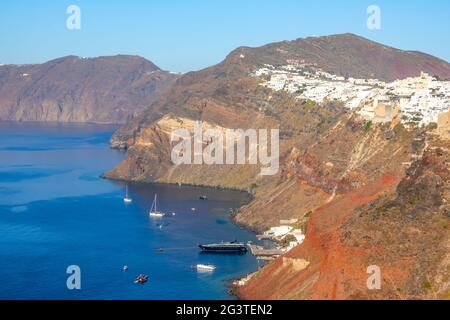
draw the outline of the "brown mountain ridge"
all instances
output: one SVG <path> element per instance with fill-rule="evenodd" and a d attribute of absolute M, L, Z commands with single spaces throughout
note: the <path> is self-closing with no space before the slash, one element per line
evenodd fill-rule
<path fill-rule="evenodd" d="M 0 120 L 29 121 L 119 123 L 124 123 L 148 107 L 154 102 L 174 83 L 178 76 L 162 70 L 148 60 L 135 56 L 118 55 L 120 56 L 92 58 L 87 59 L 70 56 L 35 65 L 10 65 L 0 66 Z"/>

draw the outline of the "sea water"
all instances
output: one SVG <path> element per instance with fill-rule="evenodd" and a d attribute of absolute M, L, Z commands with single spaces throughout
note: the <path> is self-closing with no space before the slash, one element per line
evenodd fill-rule
<path fill-rule="evenodd" d="M 255 241 L 254 234 L 236 226 L 230 221 L 229 210 L 238 208 L 249 200 L 248 195 L 243 192 L 148 184 L 129 184 L 129 194 L 134 201 L 128 205 L 124 203 L 125 184 L 103 179 L 100 175 L 119 163 L 124 157 L 124 152 L 109 149 L 108 141 L 116 127 L 106 125 L 18 123 L 0 123 L 0 299 L 232 299 L 227 291 L 230 280 L 256 271 L 258 267 L 256 259 L 250 255 L 218 255 L 201 253 L 197 244 L 225 241 Z M 80 267 L 80 290 L 69 290 L 67 284 L 67 268 L 73 265 Z M 162 219 L 154 219 L 147 215 L 156 193 L 158 197 L 158 210 L 170 214 Z M 199 273 L 193 266 L 200 263 L 216 265 L 217 269 L 209 273 Z M 149 275 L 149 281 L 143 285 L 134 284 L 134 280 L 139 273 Z M 199 200 L 200 195 L 207 195 L 208 201 Z M 125 264 L 129 271 L 122 271 Z"/>

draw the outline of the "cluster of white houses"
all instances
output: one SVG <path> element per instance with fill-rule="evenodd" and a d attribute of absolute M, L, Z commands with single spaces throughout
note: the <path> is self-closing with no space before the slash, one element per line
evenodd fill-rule
<path fill-rule="evenodd" d="M 303 66 L 295 65 L 278 66 L 267 65 L 255 71 L 251 76 L 264 76 L 265 80 L 262 85 L 277 91 L 286 91 L 294 95 L 300 100 L 311 100 L 317 103 L 323 103 L 335 101 L 341 101 L 346 108 L 353 109 L 366 119 L 375 122 L 390 122 L 396 118 L 401 120 L 404 124 L 422 126 L 437 122 L 439 127 L 449 126 L 450 92 L 450 81 L 442 81 L 423 72 L 418 76 L 395 81 L 391 83 L 387 83 L 374 79 L 362 79 L 346 78 Z"/>

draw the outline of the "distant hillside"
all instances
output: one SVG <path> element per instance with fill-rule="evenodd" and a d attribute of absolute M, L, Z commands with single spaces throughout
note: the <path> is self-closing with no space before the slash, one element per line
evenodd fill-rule
<path fill-rule="evenodd" d="M 121 56 L 103 57 L 87 59 L 71 56 L 53 60 L 43 64 L 18 66 L 14 65 L 0 66 L 0 120 L 33 121 L 86 122 L 113 123 L 124 123 L 156 101 L 176 80 L 177 76 L 161 70 L 151 62 L 136 56 Z"/>

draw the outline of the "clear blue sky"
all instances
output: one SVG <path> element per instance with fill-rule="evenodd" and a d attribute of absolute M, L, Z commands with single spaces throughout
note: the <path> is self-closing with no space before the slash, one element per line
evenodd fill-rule
<path fill-rule="evenodd" d="M 350 32 L 403 49 L 420 50 L 450 61 L 450 1 L 446 0 L 339 0 L 257 0 L 63 0 L 1 0 L 0 5 L 0 64 L 19 63 L 38 63 L 66 55 L 91 56 L 123 54 L 140 55 L 152 61 L 162 68 L 171 71 L 185 71 L 196 70 L 219 62 L 232 50 L 241 45 L 257 46 L 272 42 L 314 35 L 323 35 Z M 382 29 L 378 31 L 366 29 L 366 9 L 371 3 L 381 7 L 382 19 Z M 81 30 L 71 31 L 66 28 L 66 7 L 76 3 L 81 9 Z"/>

